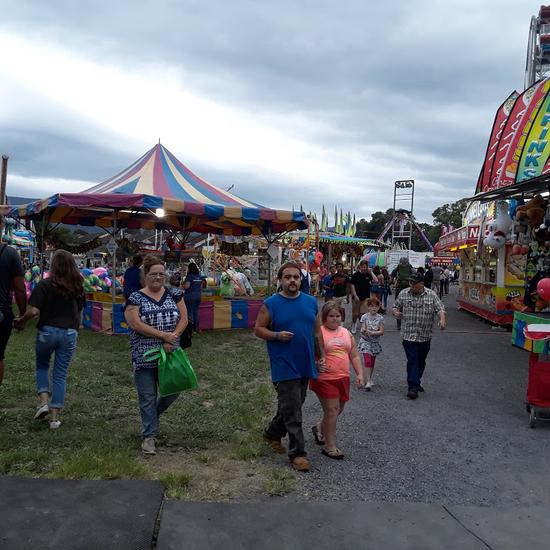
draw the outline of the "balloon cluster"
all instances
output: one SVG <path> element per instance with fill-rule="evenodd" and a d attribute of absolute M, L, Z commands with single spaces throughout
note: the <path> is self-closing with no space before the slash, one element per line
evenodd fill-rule
<path fill-rule="evenodd" d="M 24 279 L 27 298 L 29 298 L 31 293 L 41 279 L 40 276 L 40 268 L 38 265 L 34 265 L 24 273 Z M 50 272 L 44 272 L 44 278 L 48 278 Z"/>
<path fill-rule="evenodd" d="M 94 269 L 85 268 L 81 269 L 81 273 L 84 279 L 84 290 L 86 293 L 95 292 L 110 292 L 113 282 L 108 273 L 107 269 L 103 267 L 99 267 Z M 115 286 L 116 288 L 120 287 L 120 282 L 115 279 Z"/>

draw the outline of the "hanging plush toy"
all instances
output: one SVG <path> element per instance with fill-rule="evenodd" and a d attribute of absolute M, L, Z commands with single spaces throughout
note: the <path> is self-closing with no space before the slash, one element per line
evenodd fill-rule
<path fill-rule="evenodd" d="M 495 219 L 487 225 L 487 226 L 489 232 L 483 241 L 486 246 L 489 246 L 495 249 L 500 249 L 505 245 L 509 230 L 512 224 L 512 221 L 508 213 L 508 204 L 504 201 L 499 201 L 496 206 L 496 215 Z"/>
<path fill-rule="evenodd" d="M 220 280 L 220 288 L 219 292 L 220 296 L 234 296 L 234 286 L 233 281 L 230 274 L 226 272 L 222 272 Z"/>

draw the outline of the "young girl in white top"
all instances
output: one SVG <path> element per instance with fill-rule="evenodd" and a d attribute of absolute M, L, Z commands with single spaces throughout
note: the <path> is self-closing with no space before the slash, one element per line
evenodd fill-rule
<path fill-rule="evenodd" d="M 367 312 L 360 318 L 361 328 L 361 337 L 359 341 L 358 350 L 363 355 L 363 359 L 365 372 L 365 390 L 370 391 L 373 385 L 372 377 L 376 356 L 382 352 L 380 342 L 380 338 L 384 333 L 384 317 L 380 314 L 381 306 L 379 299 L 373 297 L 366 300 Z"/>

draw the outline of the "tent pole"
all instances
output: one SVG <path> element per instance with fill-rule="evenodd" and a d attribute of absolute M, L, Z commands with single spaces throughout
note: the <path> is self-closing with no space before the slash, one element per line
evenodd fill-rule
<path fill-rule="evenodd" d="M 117 211 L 114 212 L 113 227 L 113 231 L 112 236 L 114 245 L 112 257 L 112 276 L 111 287 L 112 309 L 112 334 L 115 335 L 115 315 L 116 293 L 116 275 L 117 277 L 116 268 L 117 244 L 116 240 L 117 228 Z"/>
<path fill-rule="evenodd" d="M 42 279 L 44 278 L 45 260 L 44 256 L 45 250 L 45 244 L 44 240 L 45 236 L 45 229 L 47 222 L 47 216 L 45 213 L 42 218 L 41 229 L 40 234 L 41 232 L 40 255 L 40 278 Z"/>

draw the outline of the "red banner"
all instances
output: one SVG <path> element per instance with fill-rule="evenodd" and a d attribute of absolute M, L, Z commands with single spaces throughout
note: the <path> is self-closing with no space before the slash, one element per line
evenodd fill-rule
<path fill-rule="evenodd" d="M 499 144 L 501 140 L 507 121 L 519 95 L 515 90 L 502 104 L 497 111 L 491 132 L 482 169 L 478 181 L 476 188 L 476 193 L 488 190 L 493 166 L 496 153 L 499 149 Z"/>

